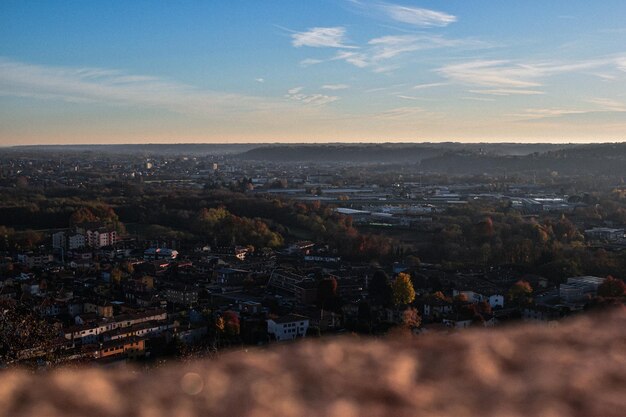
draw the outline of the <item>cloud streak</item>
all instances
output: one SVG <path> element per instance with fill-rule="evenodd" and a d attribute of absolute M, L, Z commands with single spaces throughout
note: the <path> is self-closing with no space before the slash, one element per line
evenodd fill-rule
<path fill-rule="evenodd" d="M 610 66 L 620 66 L 620 58 L 606 58 L 565 63 L 561 62 L 550 62 L 524 63 L 505 60 L 476 60 L 462 63 L 452 64 L 439 68 L 437 72 L 451 81 L 464 84 L 507 89 L 515 89 L 541 86 L 543 78 L 562 74 L 571 73 Z"/>
<path fill-rule="evenodd" d="M 302 93 L 305 87 L 296 87 L 288 90 L 287 94 L 285 96 L 287 99 L 314 106 L 322 106 L 339 100 L 339 96 L 331 96 L 317 93 L 315 94 L 306 94 Z"/>
<path fill-rule="evenodd" d="M 397 4 L 382 3 L 377 6 L 390 18 L 396 21 L 422 28 L 443 27 L 447 26 L 457 21 L 457 17 L 448 13 L 421 8 L 397 5 Z"/>
<path fill-rule="evenodd" d="M 479 49 L 492 47 L 488 43 L 471 39 L 451 39 L 441 36 L 419 35 L 390 35 L 371 39 L 368 43 L 357 51 L 351 50 L 340 50 L 331 58 L 326 61 L 343 61 L 359 68 L 369 68 L 375 72 L 386 72 L 398 68 L 398 63 L 388 63 L 398 59 L 402 56 L 419 51 L 443 48 Z M 306 59 L 300 63 L 305 66 L 321 63 L 325 61 L 312 59 Z"/>
<path fill-rule="evenodd" d="M 320 88 L 327 90 L 341 90 L 348 89 L 350 86 L 346 84 L 328 84 L 324 85 Z"/>
<path fill-rule="evenodd" d="M 79 68 L 35 65 L 16 61 L 0 57 L 0 96 L 23 97 L 46 100 L 58 100 L 71 103 L 93 103 L 140 108 L 156 108 L 177 113 L 218 118 L 235 114 L 242 117 L 253 114 L 265 114 L 277 111 L 288 112 L 295 110 L 279 98 L 267 98 L 199 89 L 193 86 L 151 76 L 129 74 L 119 70 L 95 68 Z"/>
<path fill-rule="evenodd" d="M 315 27 L 303 32 L 296 32 L 291 35 L 292 39 L 292 45 L 297 48 L 301 47 L 328 48 L 334 48 L 351 49 L 356 47 L 345 44 L 347 41 L 345 35 L 347 30 L 343 27 Z"/>

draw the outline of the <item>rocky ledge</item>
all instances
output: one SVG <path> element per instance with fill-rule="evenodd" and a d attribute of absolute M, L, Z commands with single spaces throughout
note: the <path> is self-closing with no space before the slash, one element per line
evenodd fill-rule
<path fill-rule="evenodd" d="M 259 351 L 235 352 L 222 355 L 219 359 L 180 364 L 146 372 L 123 369 L 70 369 L 41 374 L 13 370 L 0 373 L 0 416 L 91 416 L 222 416 L 226 417 L 297 416 L 439 416 L 461 417 L 468 416 L 622 417 L 626 415 L 626 313 L 616 312 L 609 315 L 582 317 L 564 322 L 556 328 L 534 325 L 488 330 L 472 330 L 451 335 L 430 335 L 376 339 L 350 337 L 300 342 Z"/>

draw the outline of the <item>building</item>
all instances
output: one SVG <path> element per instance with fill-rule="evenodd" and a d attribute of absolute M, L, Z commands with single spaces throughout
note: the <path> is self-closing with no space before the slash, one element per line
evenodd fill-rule
<path fill-rule="evenodd" d="M 139 337 L 134 336 L 129 338 L 112 340 L 102 343 L 98 352 L 98 357 L 103 358 L 123 354 L 130 358 L 134 358 L 143 356 L 145 349 L 145 340 Z"/>
<path fill-rule="evenodd" d="M 65 239 L 66 237 L 65 232 L 60 231 L 52 234 L 52 247 L 55 249 L 65 248 L 66 247 L 66 243 Z"/>
<path fill-rule="evenodd" d="M 75 234 L 70 236 L 67 238 L 67 248 L 70 250 L 78 249 L 83 248 L 86 246 L 86 240 L 84 235 L 79 234 Z"/>
<path fill-rule="evenodd" d="M 305 337 L 307 331 L 309 326 L 309 319 L 304 316 L 293 314 L 289 314 L 276 319 L 271 319 L 267 320 L 267 330 L 269 335 L 277 341 L 293 340 L 299 337 Z"/>
<path fill-rule="evenodd" d="M 587 296 L 596 296 L 598 287 L 604 282 L 606 278 L 590 276 L 583 276 L 579 277 L 574 277 L 568 278 L 566 283 L 559 286 L 559 295 L 562 300 L 569 302 L 573 302 L 582 301 Z"/>
<path fill-rule="evenodd" d="M 94 231 L 88 230 L 86 235 L 87 239 L 86 240 L 89 246 L 96 248 L 99 248 L 112 245 L 116 243 L 117 239 L 117 234 L 114 230 L 110 230 L 104 228 Z"/>
<path fill-rule="evenodd" d="M 296 295 L 297 291 L 297 287 L 301 285 L 305 281 L 309 280 L 307 276 L 300 275 L 289 271 L 283 270 L 276 270 L 272 272 L 272 273 L 268 282 L 268 287 L 271 287 L 285 291 L 292 295 Z"/>
<path fill-rule="evenodd" d="M 587 240 L 596 241 L 602 241 L 615 242 L 624 239 L 625 233 L 624 229 L 609 228 L 597 227 L 591 229 L 585 230 L 585 236 Z"/>
<path fill-rule="evenodd" d="M 43 253 L 27 252 L 29 253 L 17 254 L 17 261 L 31 268 L 39 268 L 54 261 L 53 255 L 48 253 Z"/>
<path fill-rule="evenodd" d="M 170 303 L 186 306 L 195 305 L 198 301 L 198 291 L 195 287 L 181 286 L 175 286 L 177 287 L 167 288 L 165 296 L 167 301 Z"/>
<path fill-rule="evenodd" d="M 144 260 L 163 260 L 168 259 L 172 260 L 177 258 L 179 253 L 175 250 L 167 248 L 149 248 L 144 251 Z"/>
<path fill-rule="evenodd" d="M 466 296 L 469 302 L 476 303 L 487 301 L 492 308 L 500 307 L 504 307 L 504 296 L 500 294 L 493 294 L 488 296 L 472 291 L 463 291 L 453 290 L 453 296 L 461 295 L 461 294 Z"/>
<path fill-rule="evenodd" d="M 250 271 L 240 269 L 232 268 L 221 268 L 215 271 L 215 282 L 216 284 L 228 287 L 235 287 L 242 286 L 245 279 L 250 275 Z"/>

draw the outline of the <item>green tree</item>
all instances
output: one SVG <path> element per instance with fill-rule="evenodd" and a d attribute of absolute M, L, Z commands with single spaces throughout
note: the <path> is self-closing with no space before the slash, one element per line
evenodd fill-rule
<path fill-rule="evenodd" d="M 404 273 L 400 273 L 396 278 L 392 284 L 393 300 L 395 305 L 404 305 L 409 304 L 414 301 L 416 295 L 409 275 Z"/>
<path fill-rule="evenodd" d="M 378 305 L 391 305 L 393 301 L 392 291 L 387 274 L 382 270 L 377 270 L 373 275 L 368 287 L 369 298 L 371 299 L 373 304 Z"/>

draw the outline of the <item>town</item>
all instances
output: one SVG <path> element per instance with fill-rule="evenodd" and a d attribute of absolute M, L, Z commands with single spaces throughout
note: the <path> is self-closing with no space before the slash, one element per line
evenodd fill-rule
<path fill-rule="evenodd" d="M 624 303 L 626 267 L 626 190 L 618 176 L 602 175 L 586 181 L 549 170 L 515 171 L 459 175 L 431 168 L 426 159 L 417 164 L 382 162 L 305 160 L 301 161 L 275 161 L 267 153 L 281 148 L 261 148 L 265 159 L 255 156 L 256 148 L 226 147 L 220 152 L 199 152 L 182 147 L 129 153 L 114 149 L 10 148 L 0 153 L 0 365 L 40 367 L 87 363 L 114 366 L 131 362 L 151 367 L 174 360 L 216 356 L 223 351 L 311 338 L 351 334 L 377 336 L 403 331 L 418 337 L 432 332 L 450 334 L 477 327 L 495 331 L 503 325 L 525 321 L 555 326 L 568 317 Z M 478 147 L 471 151 L 472 158 L 495 158 L 491 152 Z"/>

